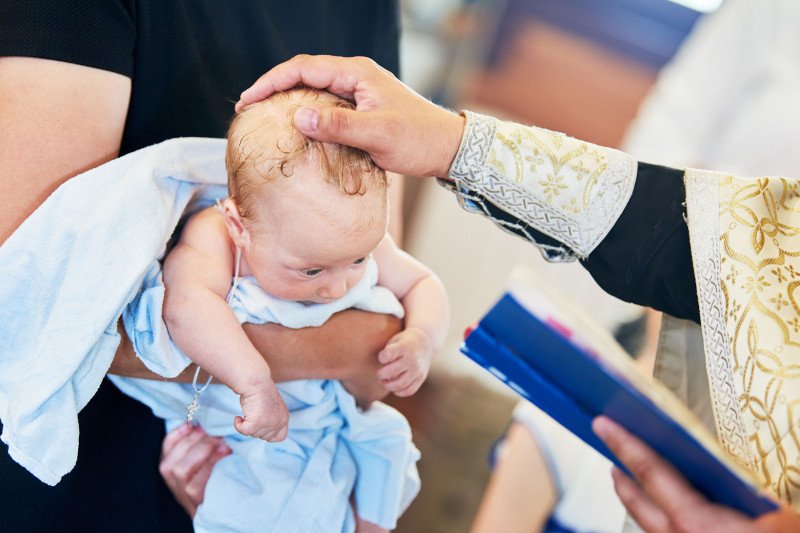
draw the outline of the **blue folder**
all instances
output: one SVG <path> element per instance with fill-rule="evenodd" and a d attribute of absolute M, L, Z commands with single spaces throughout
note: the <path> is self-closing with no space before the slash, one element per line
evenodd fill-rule
<path fill-rule="evenodd" d="M 600 414 L 606 415 L 636 435 L 675 466 L 693 486 L 710 500 L 739 510 L 749 516 L 754 517 L 777 508 L 776 503 L 759 491 L 755 484 L 732 463 L 710 451 L 673 418 L 636 388 L 629 380 L 605 363 L 603 359 L 575 345 L 556 329 L 543 322 L 507 293 L 484 317 L 476 328 L 469 333 L 462 347 L 463 352 L 519 394 L 536 405 L 585 442 L 622 468 L 620 462 L 592 432 L 591 421 Z"/>

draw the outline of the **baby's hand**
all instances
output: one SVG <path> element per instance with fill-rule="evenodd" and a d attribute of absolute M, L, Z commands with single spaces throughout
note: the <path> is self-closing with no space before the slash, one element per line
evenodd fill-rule
<path fill-rule="evenodd" d="M 258 438 L 271 442 L 279 442 L 286 438 L 288 431 L 288 410 L 283 400 L 279 394 L 276 385 L 271 380 L 252 390 L 244 392 L 240 397 L 240 402 L 244 416 L 236 416 L 234 422 L 235 429 L 241 434 Z"/>
<path fill-rule="evenodd" d="M 417 328 L 409 328 L 392 337 L 378 356 L 379 362 L 384 366 L 378 372 L 378 376 L 386 389 L 398 396 L 409 396 L 415 393 L 427 377 L 433 355 L 433 348 L 428 334 Z"/>

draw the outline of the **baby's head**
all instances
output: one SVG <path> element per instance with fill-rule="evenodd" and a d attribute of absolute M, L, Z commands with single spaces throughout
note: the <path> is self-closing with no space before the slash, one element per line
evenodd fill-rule
<path fill-rule="evenodd" d="M 386 229 L 388 184 L 385 172 L 374 164 L 366 153 L 346 146 L 318 142 L 306 138 L 293 125 L 293 113 L 302 105 L 353 107 L 351 103 L 328 93 L 306 88 L 300 88 L 275 94 L 266 100 L 246 107 L 235 116 L 229 129 L 226 162 L 230 198 L 225 203 L 226 225 L 234 242 L 243 252 L 252 273 L 267 292 L 283 299 L 316 302 L 335 300 L 362 278 L 366 259 L 383 237 Z"/>

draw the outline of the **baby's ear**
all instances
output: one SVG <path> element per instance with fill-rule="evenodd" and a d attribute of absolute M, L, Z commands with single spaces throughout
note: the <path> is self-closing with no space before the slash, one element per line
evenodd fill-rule
<path fill-rule="evenodd" d="M 237 206 L 234 201 L 228 198 L 222 202 L 222 208 L 226 227 L 230 236 L 237 248 L 248 248 L 250 241 L 249 231 L 243 222 Z"/>

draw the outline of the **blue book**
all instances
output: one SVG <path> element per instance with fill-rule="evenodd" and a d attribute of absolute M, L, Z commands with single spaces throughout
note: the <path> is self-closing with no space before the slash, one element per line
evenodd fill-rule
<path fill-rule="evenodd" d="M 679 399 L 661 384 L 641 373 L 611 335 L 554 290 L 540 275 L 522 269 L 515 271 L 507 291 L 467 336 L 461 349 L 464 353 L 520 395 L 537 406 L 589 445 L 624 469 L 617 459 L 592 432 L 591 421 L 600 414 L 606 415 L 636 435 L 675 466 L 693 486 L 710 500 L 739 510 L 752 517 L 777 509 L 776 503 L 760 492 L 753 477 L 725 454 L 714 438 Z"/>

